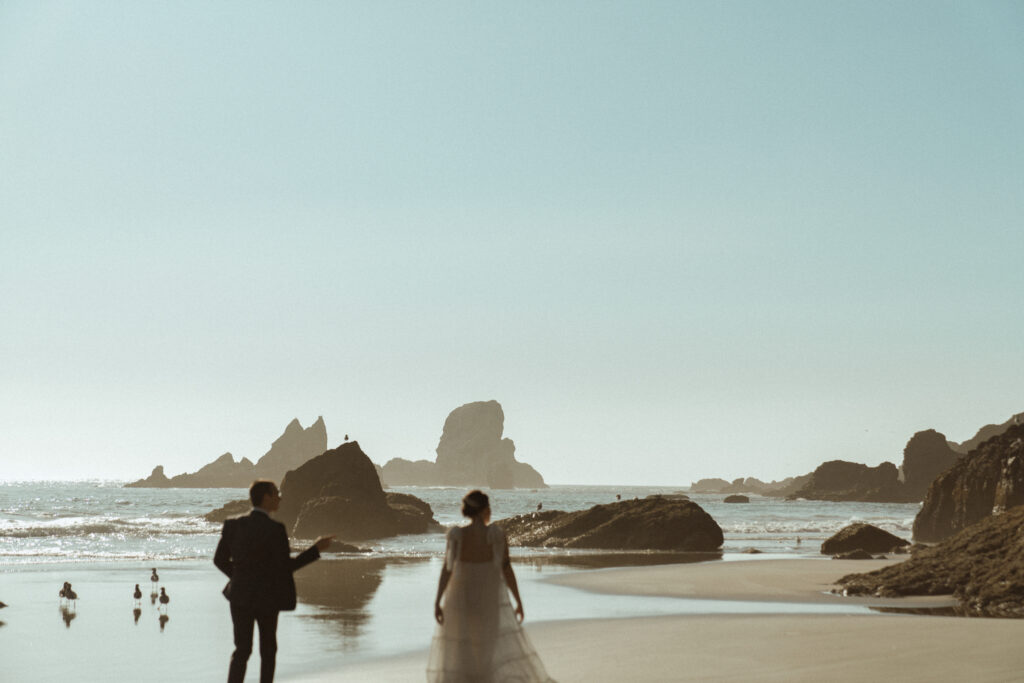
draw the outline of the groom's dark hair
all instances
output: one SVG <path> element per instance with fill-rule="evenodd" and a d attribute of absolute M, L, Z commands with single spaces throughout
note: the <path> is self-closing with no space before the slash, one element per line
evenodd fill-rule
<path fill-rule="evenodd" d="M 249 497 L 251 502 L 254 507 L 260 506 L 265 495 L 272 492 L 276 489 L 276 485 L 273 481 L 267 480 L 257 480 L 250 486 L 249 493 Z"/>

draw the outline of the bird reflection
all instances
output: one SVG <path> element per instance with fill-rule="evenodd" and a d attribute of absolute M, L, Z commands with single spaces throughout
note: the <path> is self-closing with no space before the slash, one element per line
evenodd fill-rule
<path fill-rule="evenodd" d="M 75 619 L 77 615 L 75 609 L 66 605 L 62 605 L 60 608 L 60 612 L 63 620 L 67 628 L 70 628 L 71 622 Z"/>
<path fill-rule="evenodd" d="M 160 631 L 163 632 L 166 624 L 169 620 L 169 615 L 165 614 L 160 614 L 159 619 Z"/>
<path fill-rule="evenodd" d="M 140 607 L 135 607 L 133 610 L 134 623 L 137 625 L 141 616 L 142 611 Z"/>
<path fill-rule="evenodd" d="M 153 592 L 155 593 L 151 593 L 149 597 L 150 597 L 151 605 L 155 605 L 157 600 L 158 594 L 158 593 Z"/>

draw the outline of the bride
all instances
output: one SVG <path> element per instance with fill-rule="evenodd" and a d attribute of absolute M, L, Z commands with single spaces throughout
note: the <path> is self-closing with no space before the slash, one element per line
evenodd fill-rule
<path fill-rule="evenodd" d="M 504 533 L 499 526 L 489 525 L 491 514 L 488 496 L 477 489 L 463 497 L 462 514 L 471 520 L 469 525 L 453 528 L 448 532 L 445 560 L 440 576 L 435 607 L 435 618 L 438 623 L 429 654 L 427 677 L 429 683 L 553 683 L 521 626 L 524 612 Z M 509 590 L 517 603 L 514 612 L 509 597 Z"/>

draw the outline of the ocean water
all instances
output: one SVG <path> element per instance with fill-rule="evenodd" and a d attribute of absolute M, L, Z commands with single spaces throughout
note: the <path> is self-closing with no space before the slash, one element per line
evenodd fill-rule
<path fill-rule="evenodd" d="M 201 516 L 229 501 L 247 497 L 244 489 L 124 489 L 121 481 L 0 483 L 0 565 L 47 562 L 166 561 L 212 558 L 221 525 L 207 522 Z M 723 552 L 726 557 L 750 548 L 775 555 L 816 556 L 822 541 L 850 523 L 864 520 L 909 540 L 918 504 L 840 503 L 816 501 L 793 501 L 753 496 L 749 504 L 727 504 L 719 494 L 691 494 L 692 498 L 720 524 L 725 536 Z M 544 509 L 578 510 L 615 500 L 681 492 L 675 487 L 556 486 L 546 489 L 490 492 L 495 519 L 533 512 L 540 503 Z M 445 541 L 442 534 L 406 536 L 363 544 L 379 556 L 416 558 L 440 556 Z M 462 523 L 458 504 L 465 491 L 460 488 L 397 487 L 392 490 L 414 494 L 430 504 L 439 522 L 446 526 Z M 593 555 L 593 551 L 557 551 L 533 549 L 514 549 L 517 558 Z"/>
<path fill-rule="evenodd" d="M 211 562 L 221 527 L 201 519 L 204 513 L 245 496 L 243 489 L 124 489 L 121 482 L 33 482 L 0 484 L 0 600 L 10 605 L 0 612 L 0 680 L 24 681 L 121 679 L 164 681 L 223 679 L 232 647 L 230 615 L 220 592 L 225 579 Z M 329 554 L 296 574 L 299 608 L 281 617 L 279 631 L 278 679 L 283 681 L 318 671 L 343 671 L 347 665 L 426 649 L 433 631 L 432 603 L 444 548 L 443 533 L 399 537 L 367 544 L 370 554 Z M 845 604 L 805 605 L 594 595 L 543 581 L 558 572 L 615 566 L 707 560 L 709 556 L 696 554 L 575 551 L 514 548 L 512 554 L 529 622 L 692 613 L 866 612 L 866 608 Z M 749 504 L 724 504 L 720 495 L 701 494 L 691 496 L 724 528 L 723 560 L 818 556 L 820 542 L 850 522 L 869 521 L 907 539 L 918 506 L 794 501 L 752 497 Z M 677 487 L 553 487 L 549 489 L 492 492 L 495 518 L 531 512 L 537 508 L 575 510 L 624 498 L 679 492 Z M 430 503 L 438 520 L 445 525 L 460 523 L 459 504 L 463 489 L 400 487 Z M 172 601 L 163 613 L 150 591 L 149 572 L 155 566 Z M 64 581 L 71 581 L 81 597 L 73 606 L 60 601 L 56 593 Z M 136 582 L 146 594 L 139 605 L 130 596 Z M 763 551 L 755 557 L 742 552 L 750 547 Z"/>

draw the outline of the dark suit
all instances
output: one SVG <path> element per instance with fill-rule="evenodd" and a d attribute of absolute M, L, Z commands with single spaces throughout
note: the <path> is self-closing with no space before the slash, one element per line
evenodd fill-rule
<path fill-rule="evenodd" d="M 321 557 L 315 545 L 294 558 L 290 557 L 287 533 L 283 524 L 270 518 L 264 511 L 255 509 L 248 515 L 226 520 L 214 557 L 214 564 L 230 578 L 228 593 L 234 629 L 235 650 L 231 656 L 228 683 L 241 683 L 244 678 L 247 662 L 252 650 L 254 624 L 258 624 L 260 633 L 261 683 L 270 683 L 273 679 L 276 655 L 276 630 L 279 611 L 296 609 L 296 593 L 292 572 Z"/>

